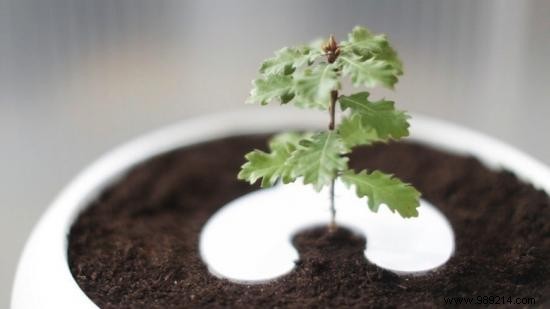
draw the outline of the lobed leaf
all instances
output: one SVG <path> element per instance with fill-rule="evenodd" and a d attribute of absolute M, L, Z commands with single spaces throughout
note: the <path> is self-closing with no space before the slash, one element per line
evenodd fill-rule
<path fill-rule="evenodd" d="M 293 163 L 290 159 L 292 155 L 296 150 L 302 140 L 309 136 L 295 133 L 285 133 L 276 135 L 269 141 L 270 154 L 260 150 L 255 150 L 245 155 L 247 162 L 243 165 L 238 175 L 238 179 L 247 181 L 252 184 L 261 178 L 261 187 L 272 187 L 279 179 L 284 183 L 289 183 L 294 181 L 296 177 L 292 176 L 294 168 Z"/>
<path fill-rule="evenodd" d="M 333 64 L 320 63 L 313 68 L 308 68 L 298 74 L 297 74 L 293 89 L 295 96 L 292 102 L 296 105 L 303 108 L 310 108 L 328 109 L 330 104 L 330 94 L 332 90 L 339 89 L 340 85 L 337 73 Z"/>
<path fill-rule="evenodd" d="M 273 75 L 287 75 L 293 73 L 298 68 L 304 65 L 307 65 L 313 62 L 320 54 L 320 53 L 307 46 L 296 48 L 285 47 L 275 52 L 275 56 L 264 61 L 260 68 L 260 73 L 266 76 Z"/>
<path fill-rule="evenodd" d="M 338 130 L 340 136 L 346 147 L 351 148 L 361 145 L 369 145 L 375 142 L 384 140 L 378 136 L 376 131 L 372 127 L 364 125 L 362 122 L 362 117 L 357 114 L 353 114 L 349 117 L 345 117 L 339 125 Z"/>
<path fill-rule="evenodd" d="M 291 76 L 283 75 L 272 75 L 264 79 L 258 79 L 253 81 L 253 88 L 247 101 L 249 103 L 259 102 L 261 105 L 265 105 L 273 100 L 278 100 L 285 104 L 292 99 L 294 95 L 293 92 L 293 80 Z"/>
<path fill-rule="evenodd" d="M 342 96 L 338 99 L 343 110 L 351 109 L 353 114 L 360 117 L 362 125 L 366 128 L 371 128 L 375 130 L 379 138 L 383 140 L 391 138 L 398 139 L 409 134 L 408 128 L 409 126 L 408 121 L 409 116 L 405 112 L 396 110 L 392 101 L 381 100 L 373 102 L 368 99 L 370 93 L 366 92 L 362 92 L 349 96 Z"/>
<path fill-rule="evenodd" d="M 349 35 L 348 40 L 340 43 L 341 54 L 337 60 L 338 66 L 342 68 L 343 73 L 351 77 L 352 83 L 356 86 L 361 86 L 374 87 L 379 85 L 389 88 L 393 88 L 399 77 L 403 73 L 402 64 L 396 52 L 390 45 L 385 35 L 373 35 L 367 28 L 361 27 L 355 27 Z"/>
<path fill-rule="evenodd" d="M 340 55 L 337 60 L 338 65 L 342 67 L 343 74 L 351 77 L 352 84 L 355 86 L 362 86 L 371 87 L 382 86 L 392 89 L 398 80 L 398 71 L 391 65 L 387 61 L 378 59 L 373 57 L 370 58 L 366 58 L 354 55 Z"/>
<path fill-rule="evenodd" d="M 375 35 L 366 28 L 360 26 L 356 26 L 348 36 L 348 40 L 340 43 L 341 48 L 343 52 L 347 52 L 349 50 L 357 54 L 362 55 L 368 55 L 372 53 L 379 53 L 388 47 L 388 43 L 385 35 Z"/>
<path fill-rule="evenodd" d="M 270 149 L 276 150 L 282 148 L 286 149 L 287 151 L 292 152 L 296 150 L 299 146 L 300 142 L 306 139 L 310 139 L 312 135 L 311 133 L 284 132 L 274 135 L 269 141 L 269 145 Z"/>
<path fill-rule="evenodd" d="M 366 27 L 356 26 L 348 36 L 348 41 L 341 42 L 341 49 L 344 54 L 354 53 L 359 56 L 368 58 L 375 57 L 380 60 L 384 60 L 386 61 L 395 68 L 400 76 L 402 73 L 402 64 L 396 52 L 389 43 L 385 34 L 373 35 Z"/>
<path fill-rule="evenodd" d="M 292 155 L 292 175 L 296 177 L 303 177 L 303 184 L 312 184 L 317 191 L 320 191 L 323 186 L 330 184 L 339 171 L 347 169 L 347 164 L 348 158 L 340 156 L 349 152 L 340 138 L 337 132 L 330 131 L 317 134 L 310 139 L 303 140 L 300 144 L 299 149 Z"/>
<path fill-rule="evenodd" d="M 368 207 L 374 212 L 377 212 L 381 204 L 384 204 L 393 212 L 397 211 L 402 217 L 406 218 L 418 216 L 418 212 L 420 193 L 413 187 L 409 184 L 403 182 L 389 174 L 385 174 L 379 171 L 375 171 L 369 174 L 364 170 L 357 174 L 352 170 L 345 170 L 341 177 L 342 181 L 349 187 L 354 186 L 356 190 L 356 194 L 360 197 L 368 197 Z"/>
<path fill-rule="evenodd" d="M 275 100 L 285 103 L 291 102 L 297 106 L 303 108 L 311 108 L 328 109 L 330 102 L 330 95 L 331 91 L 340 88 L 339 78 L 334 65 L 325 63 L 321 63 L 311 68 L 307 68 L 301 71 L 286 75 L 270 75 L 263 79 L 258 79 L 253 82 L 253 88 L 247 101 L 250 103 L 258 102 L 263 105 Z"/>

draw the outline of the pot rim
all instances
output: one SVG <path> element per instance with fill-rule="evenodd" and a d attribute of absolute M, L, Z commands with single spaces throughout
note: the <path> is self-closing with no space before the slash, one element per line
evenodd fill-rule
<path fill-rule="evenodd" d="M 214 139 L 243 134 L 275 132 L 282 129 L 321 128 L 325 126 L 327 121 L 325 113 L 317 113 L 309 111 L 263 108 L 220 113 L 198 117 L 173 124 L 132 140 L 108 152 L 86 168 L 71 181 L 52 202 L 33 229 L 26 243 L 17 267 L 11 302 L 11 309 L 48 308 L 52 307 L 71 308 L 98 308 L 82 291 L 71 274 L 68 264 L 68 234 L 72 224 L 80 212 L 84 208 L 106 187 L 121 177 L 133 166 L 154 156 L 182 147 Z M 411 136 L 407 139 L 453 153 L 471 155 L 477 158 L 490 168 L 508 170 L 514 173 L 521 179 L 550 194 L 550 168 L 537 160 L 511 146 L 491 137 L 457 125 L 425 116 L 414 114 L 411 120 Z"/>

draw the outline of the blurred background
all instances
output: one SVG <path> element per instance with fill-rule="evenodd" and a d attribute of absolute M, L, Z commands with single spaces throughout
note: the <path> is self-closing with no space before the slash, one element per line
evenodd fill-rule
<path fill-rule="evenodd" d="M 0 242 L 0 307 L 7 307 L 16 263 L 24 242 L 38 218 L 62 187 L 86 165 L 110 148 L 138 135 L 167 124 L 210 112 L 259 107 L 243 105 L 260 62 L 276 49 L 333 33 L 341 40 L 357 24 L 365 25 L 377 32 L 386 32 L 405 63 L 405 73 L 392 96 L 402 108 L 456 122 L 499 138 L 550 164 L 549 121 L 550 101 L 550 1 L 444 1 L 440 0 L 336 1 L 301 1 L 291 0 L 265 1 L 63 0 L 0 0 Z"/>

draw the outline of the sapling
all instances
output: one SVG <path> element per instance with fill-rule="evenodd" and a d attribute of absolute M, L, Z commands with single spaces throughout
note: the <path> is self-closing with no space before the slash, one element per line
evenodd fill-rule
<path fill-rule="evenodd" d="M 286 184 L 302 179 L 304 184 L 311 184 L 318 192 L 324 187 L 329 186 L 331 219 L 329 229 L 335 229 L 335 182 L 338 177 L 346 186 L 355 188 L 356 195 L 360 198 L 367 197 L 369 208 L 376 213 L 381 204 L 385 204 L 392 212 L 396 212 L 405 218 L 418 216 L 420 193 L 411 185 L 378 170 L 357 172 L 348 167 L 349 155 L 354 147 L 401 139 L 409 134 L 409 116 L 403 111 L 396 110 L 392 101 L 383 99 L 375 101 L 369 98 L 369 92 L 363 91 L 347 95 L 341 95 L 341 80 L 348 76 L 352 86 L 371 88 L 382 86 L 392 90 L 402 72 L 402 64 L 395 51 L 389 44 L 385 35 L 374 35 L 366 28 L 357 26 L 348 36 L 348 40 L 338 43 L 333 35 L 325 42 L 290 48 L 286 47 L 276 52 L 275 56 L 264 61 L 259 69 L 260 77 L 254 81 L 248 102 L 264 105 L 272 101 L 295 105 L 301 108 L 327 110 L 329 115 L 328 130 L 322 132 L 292 133 L 282 133 L 275 136 L 269 141 L 269 152 L 255 150 L 245 155 L 247 161 L 241 168 L 238 178 L 254 183 L 261 178 L 261 187 L 270 187 L 279 181 Z M 336 124 L 336 111 L 338 107 L 343 112 L 341 122 Z"/>

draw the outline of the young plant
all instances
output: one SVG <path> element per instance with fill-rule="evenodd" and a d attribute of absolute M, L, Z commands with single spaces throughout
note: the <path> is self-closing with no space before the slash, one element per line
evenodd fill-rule
<path fill-rule="evenodd" d="M 408 114 L 395 109 L 394 102 L 383 99 L 376 101 L 369 99 L 369 92 L 364 91 L 346 95 L 340 94 L 342 78 L 349 77 L 353 86 L 373 88 L 379 86 L 392 89 L 402 74 L 402 64 L 395 51 L 389 44 L 385 35 L 375 35 L 363 27 L 355 27 L 346 40 L 338 43 L 332 35 L 324 44 L 314 44 L 292 48 L 284 48 L 276 52 L 274 57 L 263 62 L 260 69 L 260 78 L 253 81 L 253 87 L 248 102 L 258 102 L 263 105 L 275 100 L 285 104 L 292 104 L 302 108 L 327 110 L 330 118 L 327 131 L 312 133 L 284 133 L 274 136 L 269 143 L 270 152 L 255 150 L 245 156 L 247 161 L 241 168 L 238 178 L 254 183 L 261 178 L 261 187 L 271 187 L 279 180 L 286 185 L 301 177 L 304 184 L 310 184 L 319 192 L 325 185 L 330 187 L 331 228 L 335 228 L 334 185 L 337 177 L 349 187 L 354 187 L 358 198 L 367 197 L 369 209 L 376 212 L 383 203 L 393 212 L 397 212 L 405 218 L 418 216 L 420 193 L 411 186 L 390 175 L 376 170 L 371 172 L 364 170 L 356 172 L 348 167 L 348 156 L 354 147 L 399 139 L 409 134 Z M 338 105 L 344 113 L 340 123 L 336 125 L 335 114 Z"/>

